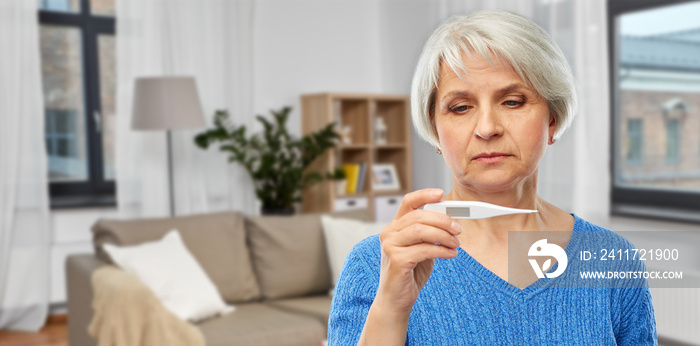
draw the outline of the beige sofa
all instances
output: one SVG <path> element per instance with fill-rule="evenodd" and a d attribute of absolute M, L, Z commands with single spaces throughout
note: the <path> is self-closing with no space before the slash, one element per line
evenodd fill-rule
<path fill-rule="evenodd" d="M 100 245 L 107 243 L 119 245 L 133 245 L 158 239 L 172 229 L 178 229 L 185 244 L 212 280 L 225 301 L 236 306 L 234 313 L 204 321 L 198 324 L 208 346 L 263 345 L 292 345 L 315 346 L 325 339 L 331 299 L 328 292 L 332 285 L 330 271 L 319 214 L 306 214 L 291 216 L 267 216 L 247 217 L 235 211 L 173 218 L 130 220 L 100 220 L 92 227 L 96 254 L 72 255 L 66 260 L 67 276 L 69 339 L 72 346 L 97 345 L 96 341 L 88 335 L 87 328 L 93 316 L 91 305 L 93 296 L 91 278 L 93 271 L 111 262 Z M 366 220 L 368 214 L 361 212 L 342 214 L 343 216 Z"/>

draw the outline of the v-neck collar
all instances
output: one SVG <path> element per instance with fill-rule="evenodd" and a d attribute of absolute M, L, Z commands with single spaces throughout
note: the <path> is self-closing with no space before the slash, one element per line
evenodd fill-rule
<path fill-rule="evenodd" d="M 531 295 L 553 284 L 554 280 L 558 280 L 560 278 L 541 278 L 535 281 L 523 289 L 518 288 L 486 268 L 460 247 L 458 247 L 458 253 L 456 257 L 459 261 L 464 261 L 471 271 L 481 278 L 490 283 L 492 287 L 514 296 L 519 295 Z M 569 213 L 574 217 L 574 224 L 571 236 L 565 248 L 565 252 L 570 261 L 573 259 L 577 250 L 581 236 L 580 233 L 583 229 L 582 224 L 583 220 L 573 213 Z M 548 273 L 555 271 L 559 264 L 558 260 L 547 272 Z"/>

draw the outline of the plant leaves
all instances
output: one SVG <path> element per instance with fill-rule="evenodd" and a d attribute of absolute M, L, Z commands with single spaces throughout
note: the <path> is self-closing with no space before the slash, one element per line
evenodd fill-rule
<path fill-rule="evenodd" d="M 293 137 L 286 127 L 292 107 L 286 106 L 278 111 L 271 110 L 272 117 L 271 121 L 260 115 L 255 117 L 262 126 L 262 132 L 247 136 L 245 125 L 236 126 L 232 123 L 227 110 L 217 110 L 214 115 L 214 128 L 195 135 L 194 142 L 199 148 L 206 149 L 211 145 L 219 143 L 219 150 L 228 154 L 228 161 L 241 163 L 254 182 L 256 195 L 265 208 L 281 207 L 290 209 L 294 203 L 301 200 L 301 189 L 326 179 L 341 179 L 345 176 L 342 170 L 322 173 L 314 171 L 305 172 L 309 165 L 327 150 L 333 148 L 340 137 L 335 131 L 336 124 L 332 123 L 315 132 L 306 135 L 299 139 Z"/>

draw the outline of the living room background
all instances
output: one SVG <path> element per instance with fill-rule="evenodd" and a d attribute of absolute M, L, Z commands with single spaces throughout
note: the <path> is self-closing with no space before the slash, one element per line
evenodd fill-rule
<path fill-rule="evenodd" d="M 300 94 L 323 91 L 352 92 L 374 92 L 408 94 L 413 70 L 424 41 L 438 19 L 437 12 L 428 1 L 330 1 L 298 1 L 267 0 L 255 2 L 251 20 L 252 26 L 252 89 L 245 92 L 250 96 L 252 109 L 248 115 L 231 112 L 234 119 L 255 129 L 254 114 L 268 114 L 269 109 L 291 104 L 293 110 L 289 120 L 289 129 L 296 134 L 300 134 Z M 53 238 L 51 261 L 52 268 L 51 301 L 56 312 L 64 309 L 65 291 L 63 264 L 65 257 L 71 253 L 92 252 L 89 230 L 96 219 L 121 216 L 117 208 L 83 208 L 75 209 L 53 210 L 51 218 Z M 425 161 L 413 165 L 414 188 L 431 187 L 448 188 L 447 173 L 422 170 L 426 165 Z M 414 137 L 414 152 L 416 157 L 427 157 L 433 167 L 440 162 L 429 146 Z M 228 182 L 239 194 L 245 193 L 247 178 L 242 171 Z M 234 209 L 256 214 L 259 209 L 253 196 L 248 196 L 253 203 L 234 202 Z M 215 156 L 221 159 L 222 166 L 226 167 L 225 157 L 216 151 Z M 206 113 L 207 121 L 211 121 L 212 114 Z M 216 106 L 204 104 L 205 110 Z M 164 135 L 160 145 L 164 151 Z M 161 212 L 165 215 L 167 209 L 165 205 Z M 200 95 L 206 101 L 207 95 Z M 235 178 L 244 181 L 236 183 Z"/>
<path fill-rule="evenodd" d="M 255 116 L 286 105 L 293 107 L 288 127 L 297 135 L 301 133 L 300 95 L 322 91 L 408 94 L 415 64 L 426 39 L 439 22 L 453 14 L 489 8 L 503 8 L 530 16 L 550 31 L 570 59 L 580 84 L 582 109 L 572 128 L 547 154 L 542 162 L 540 173 L 550 185 L 540 186 L 543 197 L 592 221 L 616 230 L 697 230 L 695 225 L 658 221 L 649 221 L 609 216 L 609 136 L 608 53 L 605 45 L 606 29 L 605 0 L 577 1 L 519 0 L 478 1 L 384 0 L 380 1 L 318 0 L 257 0 L 239 2 L 250 5 L 250 17 L 242 29 L 249 30 L 247 51 L 230 50 L 213 59 L 220 61 L 230 54 L 241 54 L 240 66 L 228 66 L 223 78 L 229 85 L 221 90 L 208 86 L 199 90 L 215 90 L 201 96 L 205 103 L 207 121 L 211 121 L 212 110 L 222 105 L 207 100 L 220 101 L 229 92 L 238 92 L 230 110 L 234 119 L 256 130 Z M 124 216 L 116 207 L 51 210 L 50 215 L 50 303 L 52 313 L 65 313 L 66 301 L 64 263 L 67 255 L 93 251 L 90 229 L 96 219 Z M 449 189 L 451 184 L 449 172 L 433 148 L 413 135 L 413 189 L 432 187 Z M 225 170 L 220 176 L 225 182 L 226 193 L 217 208 L 223 206 L 254 215 L 259 209 L 246 175 L 225 162 L 224 154 L 214 153 Z M 184 136 L 175 145 L 176 150 L 195 151 L 194 144 Z M 224 1 L 203 1 L 208 6 L 235 9 Z M 162 209 L 147 212 L 142 216 L 165 216 L 168 208 L 165 204 Z M 155 139 L 156 151 L 165 152 L 165 135 Z M 570 160 L 574 155 L 584 157 L 587 168 Z M 185 206 L 180 209 L 183 214 L 203 210 Z M 226 21 L 236 21 L 238 13 L 226 13 Z M 164 160 L 157 174 L 166 175 Z M 223 30 L 222 37 L 234 34 Z M 151 59 L 149 63 L 166 64 Z M 170 59 L 166 54 L 158 59 Z M 186 31 L 186 26 L 176 29 Z M 158 196 L 158 201 L 168 197 Z"/>

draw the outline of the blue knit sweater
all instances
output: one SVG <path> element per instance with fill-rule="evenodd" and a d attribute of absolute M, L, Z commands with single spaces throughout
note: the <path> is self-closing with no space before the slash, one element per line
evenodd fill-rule
<path fill-rule="evenodd" d="M 656 345 L 656 327 L 651 297 L 646 280 L 636 287 L 609 287 L 605 284 L 590 288 L 569 288 L 577 286 L 555 285 L 572 279 L 573 275 L 563 275 L 557 278 L 543 278 L 522 290 L 510 284 L 487 269 L 460 248 L 454 259 L 436 259 L 432 275 L 420 293 L 410 315 L 406 345 Z M 348 256 L 334 292 L 329 321 L 328 340 L 330 345 L 356 345 L 378 287 L 380 268 L 380 242 L 378 236 L 372 236 L 357 244 Z M 569 260 L 565 273 L 574 273 L 594 262 L 577 261 L 579 250 L 595 248 L 623 249 L 633 247 L 625 238 L 599 226 L 590 223 L 572 214 L 575 219 L 574 229 L 565 251 Z M 625 263 L 625 270 L 646 270 L 642 261 Z M 556 265 L 547 272 L 555 270 Z"/>

